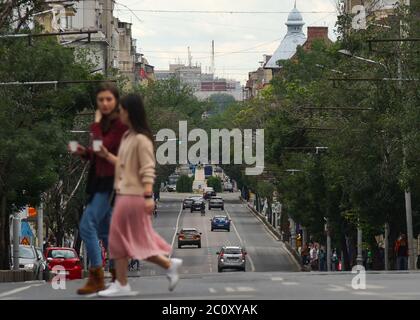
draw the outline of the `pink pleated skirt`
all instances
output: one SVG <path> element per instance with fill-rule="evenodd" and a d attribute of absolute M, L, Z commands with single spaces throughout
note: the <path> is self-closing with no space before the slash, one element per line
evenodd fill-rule
<path fill-rule="evenodd" d="M 128 258 L 143 260 L 158 255 L 168 255 L 172 250 L 171 246 L 160 236 L 154 230 L 152 224 L 152 216 L 145 211 L 145 200 L 142 196 L 128 195 L 117 195 L 110 226 L 109 241 L 109 251 L 111 259 Z"/>

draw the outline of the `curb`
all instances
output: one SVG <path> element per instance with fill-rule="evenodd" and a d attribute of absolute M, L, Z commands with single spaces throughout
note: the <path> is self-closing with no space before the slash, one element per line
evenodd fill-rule
<path fill-rule="evenodd" d="M 0 283 L 5 282 L 21 282 L 32 281 L 37 280 L 33 271 L 25 270 L 0 270 Z"/>
<path fill-rule="evenodd" d="M 268 222 L 263 215 L 261 215 L 258 211 L 251 207 L 249 205 L 241 196 L 240 199 L 246 206 L 254 215 L 257 219 L 261 221 L 264 225 L 276 239 L 276 240 L 280 241 L 284 244 L 286 251 L 289 255 L 291 259 L 295 264 L 296 265 L 298 270 L 300 271 L 304 271 L 303 267 L 300 261 L 300 258 L 296 250 L 293 249 L 290 245 L 290 244 L 280 239 L 282 238 L 280 233 L 269 223 Z"/>

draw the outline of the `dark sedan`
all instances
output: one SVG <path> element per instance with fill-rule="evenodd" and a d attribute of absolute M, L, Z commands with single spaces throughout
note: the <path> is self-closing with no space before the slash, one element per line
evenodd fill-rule
<path fill-rule="evenodd" d="M 191 212 L 198 211 L 205 212 L 205 202 L 204 200 L 200 198 L 201 199 L 195 199 L 191 205 Z"/>

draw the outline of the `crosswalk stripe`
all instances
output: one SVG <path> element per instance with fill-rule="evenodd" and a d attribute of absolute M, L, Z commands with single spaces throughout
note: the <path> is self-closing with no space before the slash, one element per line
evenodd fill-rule
<path fill-rule="evenodd" d="M 235 289 L 231 287 L 226 287 L 225 290 L 227 292 L 235 292 Z"/>

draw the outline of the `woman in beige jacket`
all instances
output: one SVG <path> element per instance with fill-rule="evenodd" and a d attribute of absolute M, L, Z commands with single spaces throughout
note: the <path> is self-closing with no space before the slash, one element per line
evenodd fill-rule
<path fill-rule="evenodd" d="M 110 256 L 115 262 L 117 280 L 107 289 L 98 293 L 101 296 L 112 297 L 129 295 L 133 294 L 127 279 L 128 259 L 146 260 L 159 265 L 167 270 L 170 292 L 174 289 L 179 279 L 178 270 L 183 260 L 167 258 L 172 249 L 170 245 L 154 231 L 152 224 L 152 215 L 155 204 L 153 197 L 153 185 L 155 177 L 155 163 L 153 139 L 146 117 L 143 101 L 140 96 L 132 94 L 125 97 L 121 100 L 121 108 L 120 113 L 121 121 L 130 128 L 124 135 L 119 149 L 118 156 L 115 156 L 103 147 L 100 155 L 115 165 L 115 188 L 117 195 L 110 228 L 109 245 Z"/>

